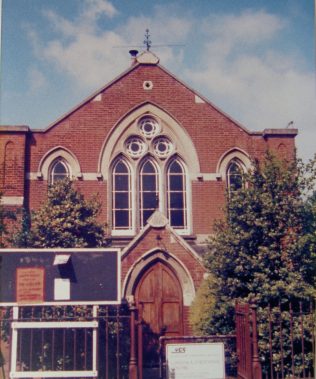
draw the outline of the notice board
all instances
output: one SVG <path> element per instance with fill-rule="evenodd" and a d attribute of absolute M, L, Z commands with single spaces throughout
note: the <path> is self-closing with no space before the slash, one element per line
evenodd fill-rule
<path fill-rule="evenodd" d="M 119 304 L 121 300 L 121 279 L 120 256 L 118 249 L 103 248 L 105 249 L 0 249 L 0 305 L 58 305 L 93 304 Z"/>
<path fill-rule="evenodd" d="M 184 343 L 182 344 L 166 344 L 167 379 L 225 379 L 225 364 L 224 343 Z"/>

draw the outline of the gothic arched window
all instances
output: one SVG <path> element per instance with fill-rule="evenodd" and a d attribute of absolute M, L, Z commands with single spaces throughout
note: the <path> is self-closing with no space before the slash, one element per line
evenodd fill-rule
<path fill-rule="evenodd" d="M 118 230 L 123 229 L 127 230 L 132 228 L 132 215 L 131 192 L 131 174 L 130 169 L 126 162 L 122 159 L 118 159 L 113 168 L 112 175 L 112 217 L 113 229 Z"/>
<path fill-rule="evenodd" d="M 139 184 L 140 220 L 140 226 L 144 227 L 148 219 L 151 215 L 159 206 L 159 178 L 157 166 L 149 159 L 142 164 L 139 175 Z"/>
<path fill-rule="evenodd" d="M 241 164 L 238 160 L 232 160 L 229 164 L 227 168 L 226 176 L 227 188 L 231 191 L 235 191 L 242 188 L 243 186 L 243 173 L 244 171 Z"/>
<path fill-rule="evenodd" d="M 53 163 L 50 170 L 50 181 L 49 179 L 50 184 L 54 184 L 58 181 L 63 180 L 70 177 L 70 173 L 68 165 L 64 159 L 56 159 Z"/>
<path fill-rule="evenodd" d="M 167 175 L 167 213 L 170 224 L 173 228 L 178 229 L 183 229 L 187 228 L 187 206 L 186 183 L 186 177 L 184 168 L 177 158 L 168 166 Z"/>

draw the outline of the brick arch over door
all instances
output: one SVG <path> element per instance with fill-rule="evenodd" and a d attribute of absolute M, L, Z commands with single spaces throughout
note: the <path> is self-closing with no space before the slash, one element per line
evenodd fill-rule
<path fill-rule="evenodd" d="M 190 306 L 195 296 L 195 287 L 190 273 L 183 263 L 178 260 L 174 255 L 162 250 L 154 249 L 141 256 L 138 260 L 136 260 L 126 275 L 123 285 L 123 298 L 129 299 L 128 298 L 135 293 L 135 286 L 138 280 L 143 274 L 154 262 L 158 261 L 162 262 L 170 268 L 175 274 L 180 284 L 182 291 L 182 301 L 184 306 Z"/>

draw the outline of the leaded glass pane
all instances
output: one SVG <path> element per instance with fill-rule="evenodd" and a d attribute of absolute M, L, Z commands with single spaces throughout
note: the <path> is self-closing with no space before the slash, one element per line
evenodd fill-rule
<path fill-rule="evenodd" d="M 182 192 L 178 193 L 171 193 L 170 196 L 170 207 L 173 208 L 178 208 L 182 209 L 184 207 L 184 203 L 183 194 Z"/>
<path fill-rule="evenodd" d="M 180 229 L 186 228 L 187 226 L 186 214 L 187 210 L 186 205 L 186 194 L 185 173 L 183 168 L 181 164 L 177 161 L 173 161 L 170 165 L 168 171 L 168 186 L 167 191 L 168 197 L 168 201 L 167 205 L 168 209 L 168 215 L 171 226 Z"/>
<path fill-rule="evenodd" d="M 155 192 L 151 192 L 147 193 L 144 193 L 143 196 L 143 208 L 145 209 L 147 208 L 156 209 L 157 205 L 157 197 Z"/>
<path fill-rule="evenodd" d="M 129 168 L 125 162 L 121 159 L 115 164 L 113 171 L 113 176 L 112 181 L 113 185 L 112 192 L 112 208 L 113 229 L 132 229 L 131 216 L 131 188 L 130 179 L 131 177 Z"/>
<path fill-rule="evenodd" d="M 142 181 L 143 187 L 143 191 L 155 191 L 156 189 L 156 176 L 150 175 L 151 176 L 148 175 L 144 176 L 143 175 Z"/>
<path fill-rule="evenodd" d="M 53 165 L 51 170 L 50 179 L 51 184 L 52 184 L 60 180 L 64 180 L 65 178 L 69 177 L 69 171 L 67 166 L 66 163 L 61 160 L 57 160 Z"/>
<path fill-rule="evenodd" d="M 170 173 L 182 173 L 183 171 L 181 165 L 176 161 L 174 161 L 170 166 Z"/>
<path fill-rule="evenodd" d="M 149 160 L 144 163 L 141 169 L 140 174 L 140 224 L 142 228 L 144 226 L 149 216 L 157 209 L 159 205 L 158 200 L 159 196 L 158 189 L 158 172 L 156 167 L 153 162 Z"/>
<path fill-rule="evenodd" d="M 129 199 L 128 193 L 116 193 L 115 200 L 115 208 L 118 209 L 128 209 L 129 203 L 128 201 Z"/>
<path fill-rule="evenodd" d="M 227 172 L 227 184 L 230 191 L 235 191 L 242 188 L 243 186 L 242 169 L 240 165 L 236 162 L 232 162 L 229 166 Z"/>
<path fill-rule="evenodd" d="M 129 176 L 127 175 L 115 175 L 115 190 L 119 191 L 122 190 L 128 190 L 129 182 Z"/>
<path fill-rule="evenodd" d="M 117 228 L 121 228 L 128 229 L 129 225 L 129 210 L 117 210 L 114 212 L 115 216 L 115 227 Z"/>
<path fill-rule="evenodd" d="M 183 190 L 183 176 L 181 175 L 170 175 L 170 189 L 173 190 Z"/>
<path fill-rule="evenodd" d="M 172 226 L 176 228 L 182 228 L 184 225 L 185 224 L 184 219 L 184 214 L 183 210 L 172 210 L 171 213 L 171 219 L 170 221 Z"/>

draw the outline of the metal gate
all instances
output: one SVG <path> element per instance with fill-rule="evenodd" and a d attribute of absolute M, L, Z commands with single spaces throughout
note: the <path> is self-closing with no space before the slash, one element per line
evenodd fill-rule
<path fill-rule="evenodd" d="M 242 379 L 262 379 L 262 373 L 261 364 L 259 358 L 257 329 L 256 306 L 253 305 L 237 303 L 235 309 L 236 335 L 236 345 L 238 361 L 238 377 Z"/>
<path fill-rule="evenodd" d="M 18 322 L 16 316 L 14 316 L 12 307 L 0 308 L 1 349 L 0 358 L 0 377 L 8 379 L 11 372 L 11 377 L 33 377 L 57 377 L 59 371 L 59 377 L 78 378 L 95 377 L 107 379 L 137 379 L 137 364 L 135 350 L 135 311 L 125 306 L 99 306 L 95 314 L 91 306 L 65 306 L 61 307 L 19 307 Z M 16 344 L 11 347 L 16 333 Z M 93 373 L 96 367 L 97 374 Z"/>

